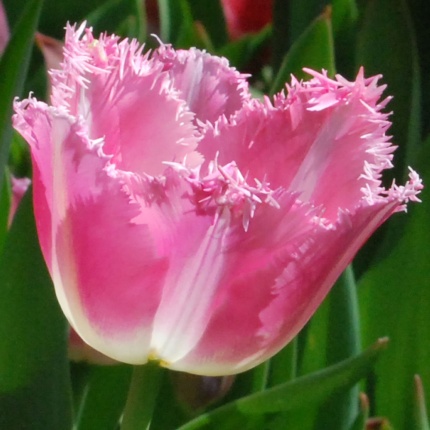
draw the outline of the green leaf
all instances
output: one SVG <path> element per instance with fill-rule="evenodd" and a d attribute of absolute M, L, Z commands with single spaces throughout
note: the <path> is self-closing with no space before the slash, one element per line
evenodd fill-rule
<path fill-rule="evenodd" d="M 269 25 L 262 29 L 259 33 L 246 35 L 235 41 L 229 43 L 221 48 L 217 53 L 219 55 L 224 56 L 229 59 L 230 64 L 240 70 L 247 66 L 250 62 L 262 48 L 269 41 L 272 34 L 272 27 Z"/>
<path fill-rule="evenodd" d="M 78 413 L 78 417 L 76 425 L 76 430 L 115 430 L 117 427 L 124 408 L 130 383 L 132 367 L 125 365 L 111 365 L 109 366 L 90 366 L 88 382 L 85 388 L 82 402 Z"/>
<path fill-rule="evenodd" d="M 355 0 L 332 0 L 333 20 L 333 29 L 335 42 L 336 58 L 336 68 L 337 72 L 350 79 L 353 79 L 355 70 L 355 53 L 356 31 L 358 15 L 358 9 Z"/>
<path fill-rule="evenodd" d="M 298 353 L 298 340 L 296 336 L 292 341 L 273 357 L 265 363 L 268 368 L 267 387 L 269 388 L 293 380 L 297 375 Z M 275 420 L 270 423 L 271 427 L 276 428 L 295 428 L 294 423 L 295 416 L 291 417 L 291 411 L 276 414 Z"/>
<path fill-rule="evenodd" d="M 376 336 L 388 335 L 391 340 L 390 348 L 375 368 L 375 377 L 368 389 L 372 406 L 377 405 L 376 413 L 387 416 L 395 428 L 408 430 L 413 419 L 413 376 L 419 372 L 425 384 L 430 384 L 430 315 L 429 311 L 430 295 L 429 280 L 430 242 L 430 231 L 428 227 L 430 216 L 430 191 L 428 187 L 423 190 L 421 197 L 423 203 L 409 207 L 408 214 L 399 213 L 394 216 L 407 218 L 408 223 L 397 244 L 388 258 L 372 266 L 359 282 L 359 293 L 363 340 L 367 342 Z M 424 152 L 420 155 L 421 162 L 417 169 L 422 175 L 424 183 L 430 183 L 430 139 L 424 144 Z"/>
<path fill-rule="evenodd" d="M 286 346 L 279 352 L 275 356 L 270 359 L 270 366 L 268 380 L 268 386 L 272 387 L 281 383 L 286 382 L 292 380 L 296 377 L 297 373 L 297 345 L 298 341 L 296 337 Z"/>
<path fill-rule="evenodd" d="M 430 27 L 428 24 L 428 18 L 430 15 L 430 2 L 427 0 L 407 0 L 417 38 L 417 46 L 419 54 L 419 63 L 421 70 L 421 81 L 422 89 L 421 94 L 426 95 L 430 94 Z M 422 121 L 424 136 L 430 133 L 430 97 L 422 97 Z"/>
<path fill-rule="evenodd" d="M 361 354 L 318 372 L 298 378 L 293 381 L 241 398 L 202 415 L 182 426 L 179 430 L 192 430 L 204 427 L 217 428 L 222 425 L 222 428 L 235 428 L 262 414 L 276 413 L 302 407 L 307 404 L 320 401 L 329 394 L 350 386 L 367 374 L 374 364 L 380 353 L 386 347 L 387 339 L 382 339 Z"/>
<path fill-rule="evenodd" d="M 74 23 L 80 23 L 94 9 L 104 4 L 106 0 L 45 0 L 39 23 L 38 30 L 43 33 L 59 39 L 64 39 L 64 28 L 67 22 Z M 19 19 L 21 12 L 29 2 L 29 0 L 2 0 L 5 7 L 10 25 L 14 27 Z"/>
<path fill-rule="evenodd" d="M 420 88 L 420 75 L 418 63 L 418 56 L 414 31 L 407 6 L 403 0 L 374 0 L 367 3 L 364 13 L 363 23 L 358 35 L 357 52 L 357 66 L 363 65 L 367 76 L 383 74 L 382 82 L 387 85 L 386 96 L 390 95 L 394 96 L 387 108 L 394 112 L 390 119 L 393 123 L 389 133 L 394 144 L 398 146 L 394 156 L 394 168 L 384 172 L 385 183 L 389 185 L 394 178 L 403 183 L 408 172 L 407 167 L 412 164 L 420 150 L 421 135 Z M 354 262 L 357 278 L 366 271 L 370 264 L 386 257 L 393 250 L 405 227 L 406 217 L 397 217 L 390 220 L 372 237 L 368 243 L 358 254 Z"/>
<path fill-rule="evenodd" d="M 358 9 L 355 0 L 332 0 L 333 16 L 333 29 L 335 34 L 340 33 L 345 29 L 353 27 L 358 17 Z"/>
<path fill-rule="evenodd" d="M 315 20 L 292 46 L 290 50 L 284 58 L 282 64 L 271 88 L 271 95 L 284 88 L 285 82 L 290 82 L 290 75 L 293 74 L 299 79 L 305 78 L 307 75 L 301 68 L 308 67 L 317 70 L 324 69 L 328 71 L 329 75 L 333 75 L 335 71 L 334 56 L 334 46 L 331 23 L 331 15 L 328 8 L 324 13 Z"/>
<path fill-rule="evenodd" d="M 143 15 L 143 2 L 136 2 L 136 0 L 108 0 L 93 10 L 87 15 L 86 19 L 93 28 L 95 33 L 102 32 L 112 32 L 127 37 L 135 37 L 143 41 L 145 33 L 146 22 Z M 133 21 L 128 24 L 133 24 L 137 31 L 131 33 L 128 31 L 124 34 L 118 31 L 119 30 L 118 25 L 123 22 L 127 22 L 128 21 Z M 128 25 L 128 30 L 130 29 L 130 25 Z"/>
<path fill-rule="evenodd" d="M 253 393 L 265 390 L 267 386 L 268 382 L 270 366 L 270 360 L 266 360 L 266 361 L 262 363 L 256 367 L 252 370 L 252 381 L 251 388 L 249 393 Z"/>
<path fill-rule="evenodd" d="M 401 179 L 405 177 L 407 172 L 407 166 L 416 155 L 421 140 L 420 95 L 420 78 L 418 62 L 418 55 L 414 31 L 409 11 L 404 0 L 374 0 L 368 2 L 364 14 L 363 23 L 358 35 L 357 54 L 357 66 L 363 65 L 368 76 L 382 74 L 384 83 L 388 86 L 387 93 L 395 96 L 388 107 L 394 112 L 391 118 L 393 125 L 389 132 L 393 137 L 393 141 L 398 147 L 395 156 L 395 167 L 392 172 L 394 177 Z"/>
<path fill-rule="evenodd" d="M 5 179 L 2 186 L 3 188 L 0 192 L 0 256 L 3 249 L 4 243 L 7 237 L 8 225 L 10 208 L 11 200 L 11 194 L 10 183 L 9 172 L 5 172 Z"/>
<path fill-rule="evenodd" d="M 330 293 L 305 327 L 301 330 L 296 339 L 296 376 L 301 376 L 313 373 L 326 367 L 326 361 L 327 341 L 329 337 L 328 326 L 330 303 Z M 307 430 L 314 430 L 315 425 L 315 421 L 321 402 L 319 402 L 284 413 L 284 422 L 277 427 L 281 428 Z M 276 361 L 278 357 L 274 357 Z"/>
<path fill-rule="evenodd" d="M 6 241 L 0 264 L 0 428 L 5 429 L 48 430 L 71 429 L 71 399 L 69 373 L 67 354 L 67 325 L 56 299 L 53 287 L 39 248 L 32 211 L 31 194 L 29 191 L 23 198 Z"/>
<path fill-rule="evenodd" d="M 289 0 L 290 14 L 289 26 L 290 30 L 290 39 L 293 44 L 305 31 L 308 27 L 319 15 L 323 13 L 325 7 L 331 3 L 330 0 Z"/>
<path fill-rule="evenodd" d="M 212 0 L 208 2 L 203 2 L 200 0 L 190 0 L 188 1 L 194 20 L 200 22 L 205 28 L 211 42 L 211 44 L 216 50 L 226 44 L 228 40 L 227 35 L 226 24 L 221 3 L 221 0 Z"/>
<path fill-rule="evenodd" d="M 158 6 L 160 21 L 160 37 L 163 42 L 167 43 L 172 42 L 177 38 L 179 31 L 180 23 L 179 18 L 181 10 L 180 9 L 180 2 L 176 1 L 168 0 L 158 0 Z M 176 16 L 179 19 L 175 19 Z"/>
<path fill-rule="evenodd" d="M 186 48 L 193 45 L 199 45 L 196 43 L 197 39 L 196 31 L 190 7 L 186 0 L 158 0 L 160 19 L 160 36 L 162 41 L 166 43 L 168 42 L 174 44 L 175 48 Z"/>
<path fill-rule="evenodd" d="M 291 44 L 290 35 L 290 3 L 284 0 L 273 0 L 273 32 L 272 55 L 272 63 L 274 75 L 278 72 L 283 59 Z"/>
<path fill-rule="evenodd" d="M 329 297 L 329 311 L 328 320 L 326 360 L 327 365 L 333 364 L 360 353 L 360 342 L 359 315 L 355 281 L 353 271 L 350 265 L 342 275 L 331 291 Z M 358 404 L 357 400 L 359 395 L 358 387 L 356 386 L 350 389 L 329 397 L 323 404 L 320 409 L 316 422 L 316 429 L 323 429 L 334 428 L 345 429 L 350 427 L 358 414 Z"/>
<path fill-rule="evenodd" d="M 12 127 L 11 123 L 12 105 L 14 97 L 19 96 L 23 88 L 27 72 L 31 54 L 32 44 L 38 21 L 42 0 L 31 0 L 28 4 L 15 28 L 11 38 L 0 61 L 0 92 L 1 96 L 0 101 L 0 190 L 2 190 L 2 183 L 4 179 L 5 170 L 12 136 Z"/>
<path fill-rule="evenodd" d="M 10 172 L 15 176 L 20 178 L 25 177 L 29 177 L 31 174 L 31 158 L 28 145 L 24 138 L 20 135 L 17 131 L 13 130 L 12 139 L 9 151 L 8 163 Z M 6 175 L 10 175 L 7 172 Z"/>
<path fill-rule="evenodd" d="M 429 420 L 428 420 L 426 404 L 425 399 L 424 389 L 421 378 L 417 375 L 415 375 L 415 428 L 418 430 L 430 430 Z"/>

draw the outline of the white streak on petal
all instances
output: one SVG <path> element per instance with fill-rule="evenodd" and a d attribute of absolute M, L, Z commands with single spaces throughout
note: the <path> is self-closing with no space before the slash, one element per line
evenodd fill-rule
<path fill-rule="evenodd" d="M 199 341 L 204 333 L 210 318 L 208 310 L 213 304 L 213 299 L 226 258 L 223 248 L 224 236 L 230 223 L 230 213 L 229 209 L 224 209 L 217 218 L 213 225 L 208 229 L 200 244 L 193 258 L 187 260 L 186 264 L 177 276 L 178 271 L 175 267 L 166 281 L 166 286 L 160 306 L 155 318 L 152 348 L 155 356 L 169 363 L 179 360 L 190 352 Z"/>

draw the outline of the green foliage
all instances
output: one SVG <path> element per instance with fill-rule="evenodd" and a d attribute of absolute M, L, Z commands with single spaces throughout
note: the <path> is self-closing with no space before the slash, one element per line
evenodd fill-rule
<path fill-rule="evenodd" d="M 119 365 L 99 366 L 93 365 L 89 365 L 87 369 L 83 370 L 87 372 L 84 390 L 80 403 L 76 405 L 76 430 L 96 430 L 100 429 L 115 430 L 123 411 L 126 400 L 131 377 L 131 366 Z"/>
<path fill-rule="evenodd" d="M 314 21 L 296 41 L 285 56 L 282 62 L 278 73 L 274 81 L 271 92 L 273 94 L 281 90 L 290 79 L 290 75 L 293 74 L 298 78 L 304 78 L 308 75 L 301 68 L 306 67 L 320 70 L 324 69 L 328 71 L 329 75 L 333 76 L 335 71 L 334 48 L 334 43 L 332 33 L 331 15 L 326 11 Z"/>
<path fill-rule="evenodd" d="M 71 428 L 71 397 L 67 355 L 67 325 L 55 297 L 54 291 L 39 248 L 32 212 L 31 194 L 29 191 L 15 217 L 0 259 L 0 313 L 1 317 L 0 332 L 0 428 L 15 430 L 23 429 L 42 430 L 54 430 Z"/>
<path fill-rule="evenodd" d="M 10 208 L 11 200 L 11 194 L 10 185 L 9 172 L 5 172 L 5 179 L 2 185 L 2 190 L 0 190 L 0 254 L 1 254 L 5 240 L 6 240 L 8 229 L 8 224 Z"/>
<path fill-rule="evenodd" d="M 0 190 L 2 190 L 2 184 L 4 177 L 6 164 L 12 136 L 12 127 L 10 118 L 12 114 L 12 104 L 14 97 L 19 96 L 23 88 L 31 53 L 32 43 L 37 24 L 42 2 L 42 0 L 31 0 L 26 6 L 13 32 L 12 36 L 0 61 L 0 127 Z"/>
<path fill-rule="evenodd" d="M 393 176 L 399 179 L 404 178 L 407 171 L 407 167 L 421 139 L 420 84 L 420 75 L 415 34 L 407 5 L 404 0 L 375 0 L 368 3 L 363 11 L 361 27 L 358 32 L 358 38 L 356 60 L 357 66 L 364 65 L 366 74 L 371 75 L 382 74 L 384 83 L 388 85 L 389 93 L 395 95 L 389 106 L 393 111 L 393 124 L 391 131 L 393 138 L 393 142 L 399 146 L 396 153 L 395 166 L 393 170 Z"/>
<path fill-rule="evenodd" d="M 388 335 L 391 340 L 390 348 L 376 367 L 374 377 L 369 382 L 369 392 L 375 393 L 373 399 L 382 414 L 389 417 L 395 428 L 407 428 L 413 420 L 413 378 L 416 373 L 421 375 L 424 385 L 430 381 L 430 370 L 428 364 L 430 360 L 430 315 L 428 308 L 430 301 L 429 279 L 428 275 L 430 256 L 428 244 L 430 240 L 430 231 L 426 225 L 430 216 L 430 195 L 427 187 L 422 196 L 423 203 L 418 207 L 413 208 L 408 216 L 409 220 L 404 232 L 397 245 L 388 258 L 376 265 L 372 266 L 362 278 L 359 284 L 364 343 L 375 336 Z M 430 180 L 429 160 L 430 154 L 430 140 L 426 140 L 418 167 L 426 183 Z"/>
<path fill-rule="evenodd" d="M 278 385 L 272 388 L 260 391 L 227 404 L 210 412 L 201 415 L 194 420 L 182 426 L 179 430 L 192 430 L 206 427 L 213 428 L 238 428 L 244 424 L 252 423 L 252 417 L 260 415 L 280 412 L 302 407 L 308 404 L 320 401 L 344 388 L 349 387 L 366 374 L 372 366 L 387 343 L 387 339 L 382 339 L 360 355 L 343 361 L 318 372 L 298 378 L 293 381 Z"/>

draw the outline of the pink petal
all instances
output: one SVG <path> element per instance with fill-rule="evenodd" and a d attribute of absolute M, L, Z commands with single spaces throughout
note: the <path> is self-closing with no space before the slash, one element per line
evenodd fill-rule
<path fill-rule="evenodd" d="M 175 91 L 169 83 L 167 73 L 163 72 L 161 63 L 141 55 L 141 49 L 135 41 L 118 43 L 118 39 L 103 35 L 96 41 L 88 31 L 80 40 L 83 28 L 76 30 L 69 27 L 66 34 L 64 57 L 61 70 L 52 72 L 54 89 L 52 102 L 57 106 L 65 106 L 72 115 L 79 116 L 85 121 L 85 132 L 93 139 L 103 138 L 105 140 L 104 151 L 114 156 L 112 160 L 119 168 L 155 176 L 162 173 L 162 161 L 182 161 L 186 155 L 190 156 L 197 144 L 198 136 L 194 129 L 193 120 L 194 116 L 189 110 L 184 101 L 178 98 Z M 198 156 L 192 155 L 198 160 Z"/>
<path fill-rule="evenodd" d="M 273 261 L 273 256 L 282 253 L 283 241 L 293 242 L 305 237 L 314 227 L 303 222 L 304 215 L 309 212 L 308 208 L 294 208 L 294 196 L 284 196 L 279 198 L 285 203 L 282 207 L 285 211 L 268 206 L 267 211 L 261 211 L 261 216 L 253 220 L 249 232 L 245 233 L 240 219 L 233 219 L 227 207 L 214 219 L 209 214 L 197 216 L 190 210 L 184 210 L 174 224 L 170 224 L 167 219 L 161 219 L 160 223 L 165 226 L 173 225 L 168 236 L 171 240 L 169 245 L 171 258 L 164 285 L 163 295 L 154 321 L 152 343 L 154 355 L 165 365 L 174 369 L 183 366 L 182 361 L 188 362 L 187 357 L 194 354 L 195 350 L 207 335 L 208 325 L 219 310 L 220 301 L 235 299 L 234 314 L 226 313 L 222 319 L 228 318 L 234 326 L 236 322 L 236 317 L 243 317 L 242 322 L 250 331 L 252 321 L 265 306 L 264 296 L 271 293 L 266 284 L 274 282 L 283 269 Z M 204 368 L 208 375 L 215 374 L 220 370 L 214 363 L 208 364 L 212 369 Z M 271 234 L 261 226 L 269 221 L 274 227 Z M 199 366 L 193 363 L 192 373 L 201 373 Z M 233 338 L 226 343 L 225 349 L 233 349 Z M 158 233 L 157 237 L 165 242 L 167 234 Z M 241 306 L 249 314 L 246 318 L 240 312 Z M 281 223 L 281 219 L 287 218 L 285 214 L 289 215 L 288 222 Z M 147 222 L 141 215 L 138 222 Z"/>
<path fill-rule="evenodd" d="M 13 176 L 11 178 L 11 183 L 12 195 L 10 208 L 9 212 L 8 223 L 9 227 L 11 225 L 15 214 L 18 208 L 20 202 L 22 198 L 26 192 L 31 183 L 30 179 L 25 177 L 21 178 L 17 178 Z"/>
<path fill-rule="evenodd" d="M 337 278 L 351 261 L 355 254 L 371 234 L 393 211 L 396 203 L 389 205 L 379 204 L 372 207 L 362 207 L 353 215 L 345 215 L 336 227 L 308 226 L 308 232 L 303 226 L 300 234 L 290 236 L 288 231 L 282 232 L 294 211 L 294 207 L 282 217 L 274 214 L 276 209 L 268 207 L 260 221 L 269 226 L 265 231 L 268 237 L 260 238 L 259 249 L 250 249 L 248 242 L 253 222 L 243 244 L 238 240 L 237 245 L 228 249 L 230 267 L 225 268 L 219 289 L 213 299 L 206 330 L 199 343 L 182 359 L 169 365 L 174 369 L 206 375 L 234 374 L 254 367 L 273 355 L 289 342 L 305 324 L 321 303 Z M 276 247 L 272 246 L 279 233 L 281 237 Z M 303 223 L 307 217 L 302 216 Z"/>
<path fill-rule="evenodd" d="M 164 275 L 168 262 L 156 254 L 149 227 L 136 225 L 130 221 L 139 215 L 140 207 L 131 201 L 121 182 L 113 176 L 108 166 L 108 157 L 104 156 L 99 145 L 90 141 L 83 135 L 81 126 L 70 117 L 40 103 L 31 100 L 16 106 L 15 125 L 27 139 L 31 146 L 33 159 L 35 213 L 41 246 L 53 279 L 59 301 L 73 327 L 86 342 L 107 355 L 129 362 L 145 362 L 149 352 L 152 321 L 159 302 Z M 145 299 L 141 300 L 140 294 L 145 291 Z"/>
<path fill-rule="evenodd" d="M 241 74 L 229 66 L 228 62 L 225 58 L 213 56 L 194 48 L 187 50 L 174 51 L 170 46 L 162 45 L 156 52 L 155 58 L 164 64 L 164 70 L 167 70 L 175 88 L 179 91 L 181 98 L 185 100 L 191 111 L 195 113 L 197 119 L 202 122 L 214 122 L 222 116 L 229 117 L 241 108 L 245 100 L 249 100 L 250 96 L 246 79 L 247 75 Z"/>
<path fill-rule="evenodd" d="M 9 31 L 9 29 L 7 17 L 2 1 L 0 1 L 0 55 L 2 54 L 6 47 L 10 36 Z"/>
<path fill-rule="evenodd" d="M 274 107 L 267 99 L 264 106 L 256 100 L 248 104 L 230 121 L 221 121 L 207 131 L 198 148 L 207 160 L 212 160 L 218 152 L 218 162 L 223 164 L 235 161 L 245 176 L 267 181 L 273 189 L 281 187 L 300 194 L 300 199 L 324 208 L 324 217 L 332 221 L 336 220 L 339 207 L 352 210 L 363 196 L 362 187 L 369 185 L 376 193 L 380 191 L 382 170 L 391 167 L 393 147 L 385 134 L 388 127 L 387 115 L 379 112 L 380 107 L 377 103 L 383 88 L 374 88 L 376 79 L 364 80 L 360 74 L 356 82 L 343 84 L 315 74 L 316 78 L 303 84 L 296 82 L 286 98 L 281 94 L 276 97 Z"/>

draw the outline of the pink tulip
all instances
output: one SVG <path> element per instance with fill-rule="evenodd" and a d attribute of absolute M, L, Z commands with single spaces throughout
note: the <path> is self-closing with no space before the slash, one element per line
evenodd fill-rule
<path fill-rule="evenodd" d="M 11 190 L 12 192 L 11 197 L 11 201 L 9 213 L 8 222 L 9 226 L 11 225 L 14 217 L 19 205 L 21 200 L 31 183 L 31 180 L 28 178 L 17 178 L 11 175 Z"/>
<path fill-rule="evenodd" d="M 8 22 L 4 7 L 2 1 L 0 1 L 0 55 L 2 54 L 7 45 L 10 36 Z"/>
<path fill-rule="evenodd" d="M 391 167 L 393 148 L 386 133 L 390 124 L 382 110 L 389 99 L 380 100 L 384 86 L 377 86 L 378 77 L 364 78 L 361 70 L 353 83 L 339 76 L 334 80 L 308 69 L 313 79 L 304 83 L 293 80 L 287 95 L 277 94 L 273 101 L 251 99 L 245 77 L 229 67 L 227 61 L 195 49 L 176 51 L 164 44 L 151 54 L 142 55 L 139 43 L 105 35 L 95 40 L 90 29 L 67 27 L 62 68 L 51 72 L 53 87 L 51 106 L 31 97 L 15 103 L 14 125 L 30 144 L 33 159 L 35 215 L 41 247 L 61 305 L 74 330 L 92 347 L 115 360 L 137 364 L 158 359 L 163 366 L 202 375 L 228 375 L 249 369 L 273 355 L 292 339 L 309 319 L 336 280 L 374 230 L 409 201 L 417 201 L 422 185 L 419 176 L 411 169 L 408 184 L 385 189 L 381 182 L 383 170 Z"/>
<path fill-rule="evenodd" d="M 246 34 L 257 32 L 272 21 L 272 0 L 220 0 L 224 11 L 228 31 L 231 39 L 236 39 Z"/>

